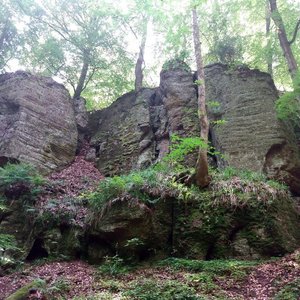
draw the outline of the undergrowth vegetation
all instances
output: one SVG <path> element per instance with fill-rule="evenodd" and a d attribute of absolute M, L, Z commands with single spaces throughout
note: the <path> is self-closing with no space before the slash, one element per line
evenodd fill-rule
<path fill-rule="evenodd" d="M 32 165 L 22 163 L 18 164 L 13 164 L 8 163 L 4 167 L 0 167 L 0 192 L 2 195 L 2 201 L 16 199 L 20 199 L 24 202 L 30 202 L 34 201 L 36 195 L 38 195 L 41 191 L 41 186 L 45 184 L 45 180 Z"/>
<path fill-rule="evenodd" d="M 289 197 L 289 193 L 288 189 L 284 184 L 268 179 L 265 175 L 245 170 L 239 170 L 229 167 L 219 171 L 214 170 L 211 174 L 212 178 L 211 183 L 208 189 L 202 190 L 193 185 L 188 185 L 180 180 L 177 172 L 169 168 L 167 164 L 163 162 L 145 170 L 133 172 L 127 175 L 115 176 L 101 181 L 97 190 L 92 192 L 82 194 L 82 197 L 87 199 L 93 208 L 97 210 L 102 208 L 109 201 L 127 196 L 137 199 L 145 203 L 152 204 L 165 197 L 173 197 L 186 202 L 209 197 L 214 205 L 221 204 L 243 207 L 244 206 L 257 206 L 263 204 L 270 204 L 277 199 L 284 199 Z M 190 173 L 186 168 L 186 174 Z"/>
<path fill-rule="evenodd" d="M 195 260 L 179 258 L 171 257 L 164 260 L 159 264 L 163 266 L 168 266 L 175 270 L 184 270 L 196 272 L 204 272 L 222 276 L 223 275 L 232 275 L 236 277 L 240 276 L 250 269 L 255 266 L 260 262 L 256 261 L 251 261 L 229 260 L 211 260 L 207 261 L 203 260 Z"/>
<path fill-rule="evenodd" d="M 39 186 L 45 183 L 44 179 L 37 171 L 32 165 L 23 163 L 21 164 L 13 164 L 9 163 L 4 166 L 5 167 L 0 167 L 0 186 L 2 189 L 14 184 L 20 183 L 33 185 L 34 186 Z"/>
<path fill-rule="evenodd" d="M 119 199 L 128 197 L 137 199 L 145 203 L 152 204 L 166 196 L 176 198 L 185 202 L 196 200 L 202 198 L 207 198 L 208 194 L 211 201 L 215 204 L 224 204 L 232 206 L 255 206 L 263 204 L 271 204 L 274 199 L 281 199 L 289 197 L 288 188 L 283 184 L 267 178 L 264 174 L 245 170 L 241 170 L 230 167 L 218 170 L 210 169 L 211 179 L 211 183 L 208 189 L 201 190 L 195 186 L 187 183 L 185 179 L 192 176 L 193 170 L 185 165 L 185 158 L 190 154 L 200 147 L 207 148 L 211 155 L 219 154 L 213 148 L 206 144 L 199 137 L 192 137 L 184 138 L 174 135 L 172 138 L 172 145 L 169 154 L 165 156 L 162 161 L 144 170 L 134 171 L 126 175 L 111 177 L 101 181 L 97 190 L 95 191 L 82 194 L 82 198 L 86 198 L 95 210 L 101 210 L 106 203 L 115 199 Z"/>

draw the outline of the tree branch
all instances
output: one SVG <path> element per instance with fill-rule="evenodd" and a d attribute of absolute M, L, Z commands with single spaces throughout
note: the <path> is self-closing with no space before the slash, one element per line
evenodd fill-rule
<path fill-rule="evenodd" d="M 298 31 L 300 27 L 300 19 L 299 19 L 295 27 L 292 39 L 289 41 L 289 43 L 290 45 L 294 43 L 296 39 Z"/>

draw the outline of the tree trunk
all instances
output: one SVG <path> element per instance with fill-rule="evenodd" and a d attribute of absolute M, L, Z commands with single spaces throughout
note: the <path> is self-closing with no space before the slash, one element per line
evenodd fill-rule
<path fill-rule="evenodd" d="M 269 0 L 266 0 L 265 14 L 266 28 L 267 49 L 266 57 L 267 67 L 268 72 L 273 78 L 273 55 L 271 39 L 270 33 L 271 23 L 271 13 L 270 9 Z"/>
<path fill-rule="evenodd" d="M 78 83 L 75 90 L 73 98 L 74 99 L 80 98 L 81 94 L 84 89 L 84 87 L 88 71 L 89 67 L 89 54 L 87 53 L 85 53 L 83 59 L 83 65 L 81 71 L 81 72 Z"/>
<path fill-rule="evenodd" d="M 2 51 L 3 53 L 4 47 L 4 43 L 7 38 L 8 33 L 9 29 L 9 22 L 10 21 L 6 20 L 4 26 L 0 35 L 0 53 L 3 54 Z"/>
<path fill-rule="evenodd" d="M 278 10 L 277 5 L 277 1 L 275 0 L 269 0 L 270 4 L 271 12 L 271 16 L 278 30 L 278 36 L 280 43 L 280 45 L 284 54 L 292 80 L 294 80 L 297 74 L 298 70 L 298 66 L 294 56 L 289 42 L 287 36 L 284 24 L 281 16 Z"/>
<path fill-rule="evenodd" d="M 198 111 L 201 130 L 200 131 L 200 136 L 203 141 L 207 144 L 208 143 L 209 123 L 206 110 L 205 80 L 204 75 L 204 69 L 202 56 L 201 51 L 201 42 L 200 33 L 196 8 L 193 8 L 192 12 L 193 16 L 193 34 L 194 46 L 197 68 L 197 75 L 198 97 Z M 200 187 L 205 187 L 209 184 L 210 180 L 208 173 L 208 162 L 207 149 L 200 147 L 197 161 L 196 166 L 195 184 Z"/>
<path fill-rule="evenodd" d="M 148 19 L 146 19 L 144 24 L 143 25 L 142 39 L 141 41 L 138 58 L 135 67 L 135 91 L 137 92 L 142 88 L 143 84 L 143 70 L 144 58 L 144 54 L 147 36 Z"/>

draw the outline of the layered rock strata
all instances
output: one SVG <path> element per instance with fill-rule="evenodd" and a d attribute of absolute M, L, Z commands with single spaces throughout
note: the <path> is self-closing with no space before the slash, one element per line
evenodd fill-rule
<path fill-rule="evenodd" d="M 42 171 L 46 173 L 64 166 L 73 160 L 77 145 L 77 131 L 73 105 L 72 101 L 67 90 L 61 85 L 50 78 L 35 76 L 28 73 L 19 71 L 15 73 L 7 73 L 0 76 L 0 161 L 3 165 L 8 161 L 18 161 L 32 164 Z"/>

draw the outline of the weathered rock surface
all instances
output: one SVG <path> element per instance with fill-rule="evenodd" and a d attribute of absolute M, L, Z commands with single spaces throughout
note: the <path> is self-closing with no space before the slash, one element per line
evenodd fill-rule
<path fill-rule="evenodd" d="M 285 181 L 296 194 L 300 194 L 300 160 L 299 147 L 292 129 L 286 124 L 276 119 L 275 104 L 278 94 L 270 75 L 243 67 L 232 70 L 222 64 L 215 64 L 205 68 L 208 106 L 211 122 L 210 136 L 212 144 L 223 156 L 215 158 L 219 167 L 230 166 L 241 169 L 246 169 L 258 172 L 265 172 L 269 177 Z M 132 93 L 123 96 L 110 107 L 91 115 L 89 126 L 91 134 L 92 145 L 97 153 L 97 166 L 107 174 L 115 174 L 127 172 L 132 169 L 146 166 L 160 158 L 167 153 L 169 147 L 171 134 L 177 134 L 183 136 L 199 136 L 199 128 L 197 114 L 197 96 L 192 74 L 184 68 L 177 68 L 161 71 L 161 82 L 159 88 L 152 90 L 146 89 L 137 95 Z"/>
<path fill-rule="evenodd" d="M 270 75 L 259 71 L 241 67 L 235 70 L 230 70 L 223 65 L 217 64 L 206 68 L 206 77 L 207 99 L 220 105 L 210 109 L 212 143 L 222 154 L 225 158 L 218 161 L 219 166 L 226 165 L 242 169 L 246 169 L 258 172 L 265 172 L 269 177 L 284 180 L 291 188 L 295 193 L 300 193 L 300 159 L 299 150 L 296 139 L 292 129 L 286 124 L 278 120 L 276 116 L 275 105 L 278 94 Z M 224 120 L 221 126 L 213 122 L 217 120 Z"/>
<path fill-rule="evenodd" d="M 125 257 L 138 260 L 147 258 L 151 256 L 167 255 L 170 254 L 171 246 L 170 242 L 172 231 L 172 201 L 165 200 L 161 200 L 159 204 L 150 207 L 136 199 L 116 199 L 106 205 L 105 209 L 98 213 L 93 213 L 91 227 L 87 234 L 88 256 L 90 261 L 95 262 L 99 262 L 105 255 L 117 253 Z"/>
<path fill-rule="evenodd" d="M 193 81 L 193 75 L 183 69 L 177 68 L 169 71 L 162 71 L 160 88 L 154 89 L 143 89 L 137 94 L 132 92 L 121 97 L 109 107 L 103 110 L 95 112 L 90 115 L 89 128 L 89 133 L 91 137 L 91 145 L 95 150 L 97 158 L 97 167 L 103 172 L 108 175 L 125 173 L 133 169 L 146 167 L 158 159 L 162 158 L 168 151 L 170 142 L 170 135 L 175 134 L 182 136 L 194 136 L 198 135 L 199 128 L 197 118 L 197 111 L 195 107 L 197 102 L 196 95 L 196 91 Z"/>
<path fill-rule="evenodd" d="M 4 163 L 9 160 L 31 163 L 45 173 L 64 166 L 73 160 L 77 145 L 77 131 L 74 113 L 74 109 L 68 91 L 62 86 L 50 78 L 35 76 L 28 73 L 19 71 L 15 73 L 7 73 L 0 76 L 0 160 Z"/>
<path fill-rule="evenodd" d="M 262 203 L 254 207 L 234 207 L 221 202 L 219 199 L 215 199 L 216 203 L 221 203 L 209 208 L 203 204 L 208 200 L 204 198 L 198 201 L 192 202 L 187 205 L 180 204 L 176 204 L 174 209 L 175 220 L 173 238 L 173 251 L 179 256 L 201 259 L 209 259 L 235 257 L 243 259 L 258 259 L 273 256 L 280 256 L 293 251 L 299 247 L 300 243 L 299 222 L 299 215 L 292 200 L 287 198 L 279 199 L 274 199 L 272 204 L 266 206 Z M 258 204 L 260 200 L 256 200 Z"/>
<path fill-rule="evenodd" d="M 96 163 L 98 168 L 105 174 L 111 175 L 117 173 L 123 173 L 135 168 L 149 166 L 153 160 L 155 151 L 153 141 L 153 133 L 151 129 L 150 118 L 149 105 L 148 101 L 155 96 L 155 90 L 149 89 L 144 89 L 137 94 L 133 93 L 127 93 L 115 102 L 108 108 L 91 114 L 89 126 L 91 134 L 91 145 L 96 149 Z"/>

